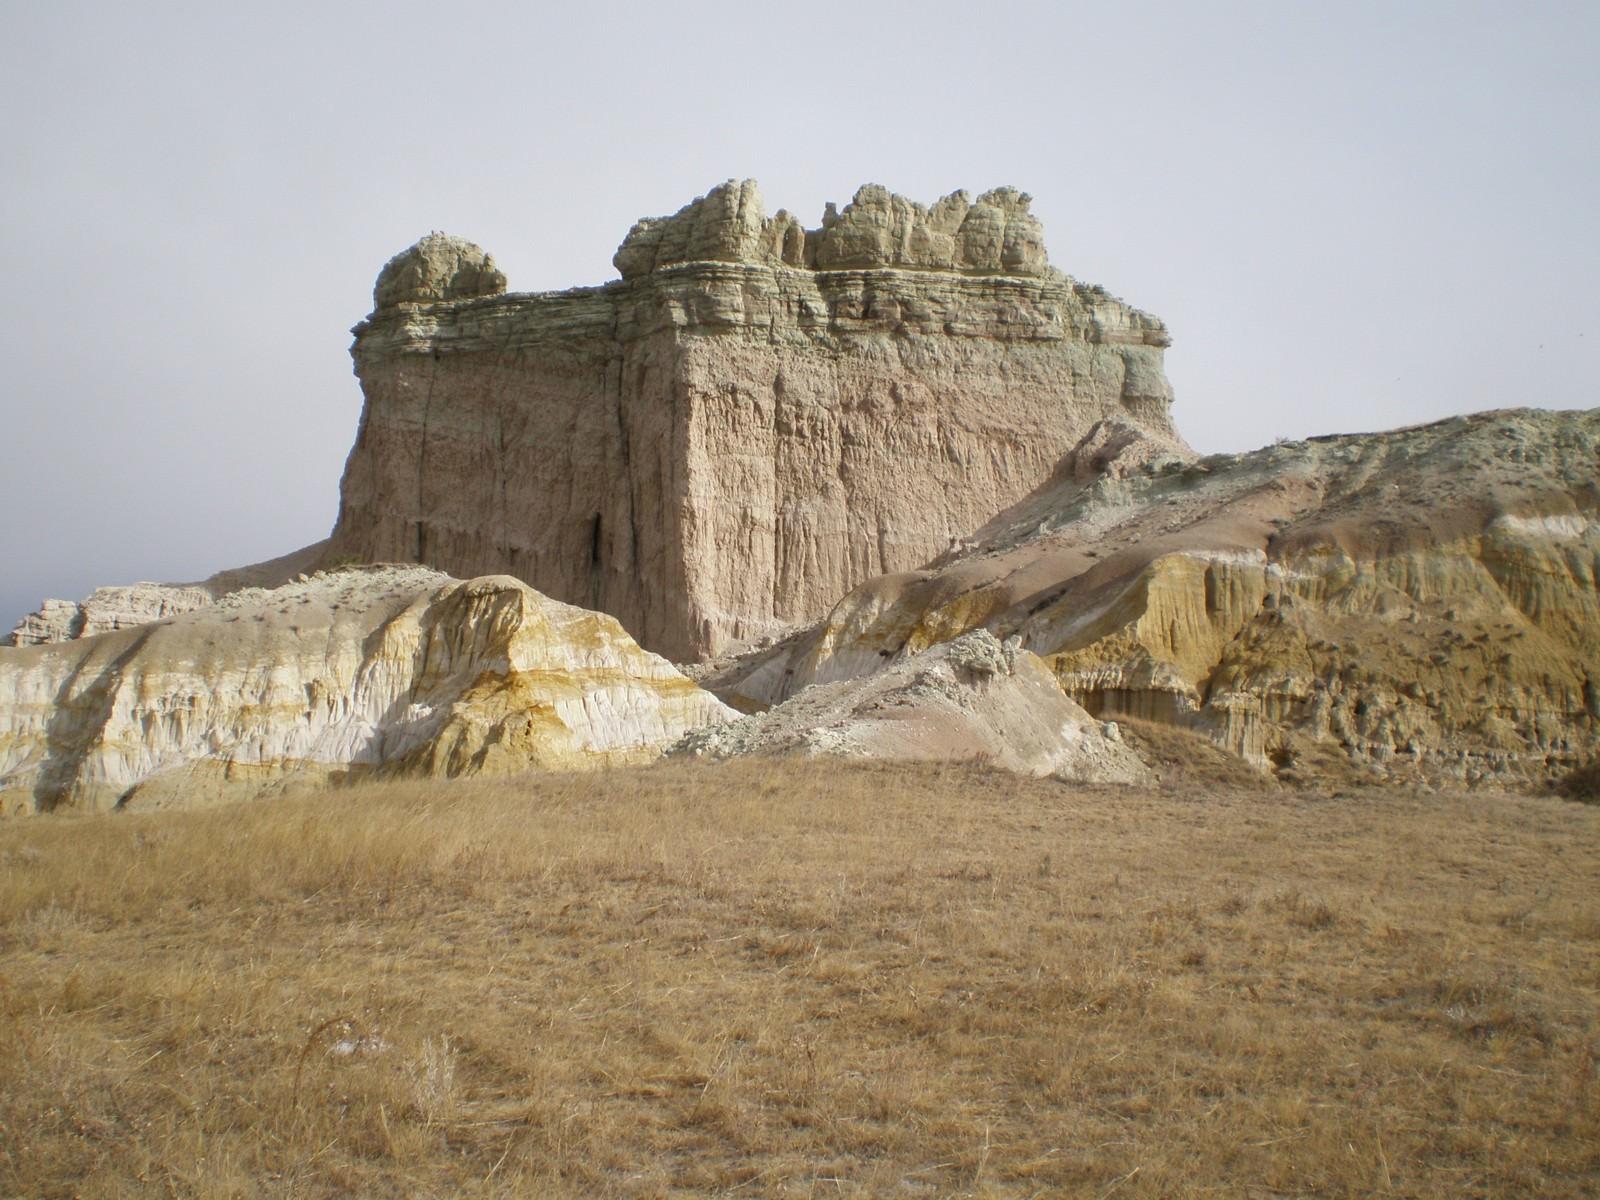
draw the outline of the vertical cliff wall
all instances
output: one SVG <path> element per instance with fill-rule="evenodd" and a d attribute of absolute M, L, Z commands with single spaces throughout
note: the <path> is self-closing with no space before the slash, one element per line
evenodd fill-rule
<path fill-rule="evenodd" d="M 468 243 L 435 234 L 391 261 L 377 281 L 374 313 L 357 328 L 353 354 L 366 402 L 327 559 L 417 561 L 463 576 L 508 572 L 560 599 L 613 613 L 645 646 L 684 661 L 814 620 L 863 579 L 918 567 L 1040 485 L 1092 425 L 1107 417 L 1130 423 L 1180 457 L 1187 453 L 1170 424 L 1162 323 L 1050 268 L 1027 196 L 1004 188 L 972 200 L 958 192 L 927 209 L 871 186 L 812 231 L 784 212 L 767 217 L 754 183 L 726 183 L 671 217 L 637 223 L 615 257 L 622 280 L 600 287 L 545 294 L 509 294 L 490 257 Z"/>

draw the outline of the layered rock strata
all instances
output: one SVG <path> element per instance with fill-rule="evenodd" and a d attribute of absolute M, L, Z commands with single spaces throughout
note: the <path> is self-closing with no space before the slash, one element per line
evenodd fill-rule
<path fill-rule="evenodd" d="M 421 776 L 587 767 L 648 760 L 688 731 L 735 715 L 657 656 L 641 650 L 612 618 L 558 603 L 505 575 L 461 581 L 417 567 L 377 567 L 320 574 L 273 589 L 245 588 L 187 614 L 67 642 L 0 651 L 0 812 L 186 804 L 270 793 L 295 784 L 392 773 Z"/>
<path fill-rule="evenodd" d="M 367 403 L 346 469 L 328 558 L 422 562 L 461 576 L 507 572 L 562 600 L 613 613 L 644 645 L 685 662 L 819 618 L 848 589 L 876 575 L 916 568 L 1039 485 L 1095 422 L 1115 418 L 1181 457 L 1161 355 L 1169 340 L 1161 322 L 1050 268 L 1027 196 L 1004 188 L 972 200 L 958 192 L 927 209 L 872 186 L 811 231 L 783 212 L 768 218 L 754 183 L 726 183 L 672 217 L 638 223 L 615 256 L 620 282 L 559 293 L 510 295 L 487 253 L 455 239 L 428 238 L 386 265 L 352 351 Z"/>
<path fill-rule="evenodd" d="M 98 588 L 80 603 L 47 597 L 38 611 L 23 617 L 3 644 L 22 646 L 65 641 L 145 624 L 207 605 L 213 601 L 212 593 L 201 587 L 143 582 L 130 585 Z"/>
<path fill-rule="evenodd" d="M 1102 426 L 1062 461 L 1055 479 L 928 570 L 883 575 L 850 591 L 820 623 L 772 649 L 712 666 L 701 680 L 743 708 L 780 703 L 810 685 L 863 679 L 974 629 L 987 629 L 1044 658 L 1065 692 L 1100 719 L 1127 715 L 1197 728 L 1258 764 L 1290 769 L 1307 742 L 1337 745 L 1358 761 L 1385 770 L 1472 780 L 1509 774 L 1532 777 L 1563 769 L 1600 749 L 1600 413 L 1521 411 L 1478 414 L 1384 434 L 1320 438 L 1190 462 L 1174 461 L 1132 429 Z"/>
<path fill-rule="evenodd" d="M 638 222 L 616 254 L 620 282 L 554 294 L 506 295 L 506 278 L 478 246 L 434 233 L 384 267 L 352 351 L 367 399 L 330 541 L 197 583 L 101 589 L 80 604 L 48 600 L 0 653 L 0 808 L 19 810 L 184 802 L 385 771 L 439 774 L 639 761 L 680 739 L 685 753 L 852 753 L 891 758 L 982 758 L 1017 771 L 1137 781 L 1145 769 L 1109 727 L 1121 715 L 1195 728 L 1264 769 L 1328 762 L 1334 746 L 1371 772 L 1471 780 L 1552 774 L 1600 750 L 1600 413 L 1486 413 L 1384 434 L 1326 438 L 1196 461 L 1171 428 L 1160 322 L 1050 268 L 1027 196 L 1008 189 L 921 206 L 869 186 L 815 230 L 766 209 L 749 182 L 724 184 L 670 217 Z M 743 712 L 742 720 L 604 616 L 560 601 L 608 611 Z M 434 566 L 376 567 L 308 575 L 320 565 L 390 559 Z"/>

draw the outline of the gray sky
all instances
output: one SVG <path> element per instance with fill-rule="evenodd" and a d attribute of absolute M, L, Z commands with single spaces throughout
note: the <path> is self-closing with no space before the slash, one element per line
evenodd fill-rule
<path fill-rule="evenodd" d="M 919 200 L 1010 183 L 1033 193 L 1055 265 L 1167 320 L 1178 426 L 1201 451 L 1252 448 L 1278 437 L 1381 428 L 1497 406 L 1588 407 L 1599 403 L 1600 3 L 828 4 L 94 4 L 0 0 L 0 257 L 11 280 L 0 298 L 0 622 L 6 626 L 46 595 L 77 598 L 98 584 L 199 578 L 325 537 L 362 401 L 346 351 L 382 262 L 433 228 L 469 237 L 493 253 L 515 291 L 557 288 L 613 279 L 610 257 L 634 218 L 669 213 L 726 177 L 758 178 L 768 202 L 813 222 L 868 180 Z"/>

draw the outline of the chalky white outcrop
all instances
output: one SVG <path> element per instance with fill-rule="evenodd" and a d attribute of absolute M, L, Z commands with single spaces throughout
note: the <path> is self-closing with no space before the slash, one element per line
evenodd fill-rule
<path fill-rule="evenodd" d="M 458 581 L 422 567 L 376 567 L 327 572 L 272 589 L 247 588 L 190 613 L 76 640 L 0 651 L 0 805 L 8 812 L 157 805 L 259 795 L 299 784 L 391 772 L 427 776 L 584 767 L 649 760 L 687 731 L 736 715 L 661 658 L 640 649 L 613 618 L 551 600 L 505 575 Z"/>

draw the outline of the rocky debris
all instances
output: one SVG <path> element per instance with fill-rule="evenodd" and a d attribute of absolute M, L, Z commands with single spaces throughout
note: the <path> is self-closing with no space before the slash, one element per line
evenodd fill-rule
<path fill-rule="evenodd" d="M 624 280 L 673 266 L 697 262 L 750 263 L 815 270 L 896 268 L 1039 277 L 1050 273 L 1042 226 L 1030 212 L 1031 197 L 1011 187 L 984 192 L 974 203 L 965 191 L 956 191 L 927 208 L 873 183 L 861 187 L 842 212 L 829 204 L 819 229 L 809 230 L 784 209 L 769 219 L 756 181 L 728 180 L 669 217 L 643 219 L 634 225 L 613 259 Z"/>
<path fill-rule="evenodd" d="M 327 560 L 424 562 L 457 576 L 509 573 L 559 599 L 614 614 L 645 646 L 687 663 L 818 619 L 848 590 L 875 575 L 916 569 L 1049 480 L 1063 458 L 1098 422 L 1136 429 L 1172 457 L 1190 456 L 1172 427 L 1161 322 L 1045 266 L 1043 237 L 1022 193 L 1000 188 L 971 201 L 959 192 L 926 209 L 871 185 L 810 233 L 783 212 L 768 219 L 754 182 L 720 186 L 672 217 L 638 223 L 618 253 L 620 283 L 536 296 L 431 284 L 395 304 L 403 264 L 433 261 L 414 249 L 384 268 L 376 311 L 357 328 L 353 354 L 367 403 L 348 464 Z"/>
<path fill-rule="evenodd" d="M 0 651 L 0 812 L 185 804 L 274 793 L 288 786 L 393 773 L 418 776 L 516 772 L 536 767 L 574 769 L 648 760 L 688 730 L 736 715 L 657 656 L 641 650 L 612 618 L 551 600 L 505 575 L 458 581 L 423 567 L 364 567 L 316 574 L 275 588 L 242 588 L 189 613 L 77 640 Z"/>
<path fill-rule="evenodd" d="M 507 281 L 488 254 L 473 243 L 434 231 L 391 259 L 380 272 L 374 290 L 374 309 L 379 310 L 403 303 L 419 304 L 493 296 L 505 293 Z"/>
<path fill-rule="evenodd" d="M 981 627 L 1041 655 L 1065 691 L 1099 719 L 1126 715 L 1197 729 L 1263 768 L 1292 769 L 1298 745 L 1327 744 L 1387 773 L 1467 780 L 1545 777 L 1600 751 L 1600 413 L 1515 411 L 1474 415 L 1382 434 L 1322 438 L 1194 461 L 1174 459 L 1160 446 L 1137 447 L 1108 425 L 1089 435 L 1047 486 L 1000 515 L 928 570 L 880 576 L 853 589 L 822 622 L 780 644 L 720 664 L 700 681 L 744 710 L 783 703 L 811 687 L 867 678 Z"/>
<path fill-rule="evenodd" d="M 1171 447 L 1153 440 L 1139 427 L 1123 420 L 1110 419 L 1097 422 L 1062 460 L 1055 473 L 1054 481 L 1084 485 L 1103 480 L 1119 480 L 1156 462 L 1167 462 L 1173 459 Z"/>
<path fill-rule="evenodd" d="M 1022 773 L 1086 782 L 1150 783 L 1154 778 L 1143 762 L 1121 739 L 1114 724 L 1097 721 L 1063 693 L 1046 665 L 1013 639 L 1003 644 L 986 630 L 977 630 L 861 678 L 809 687 L 773 709 L 728 723 L 691 732 L 672 749 L 673 754 L 724 758 L 754 754 L 822 754 L 901 761 L 978 761 Z"/>

